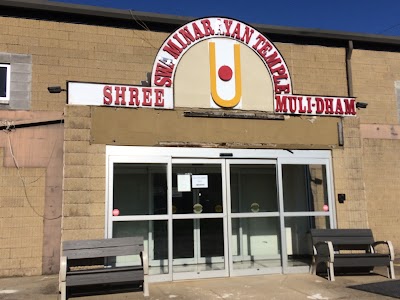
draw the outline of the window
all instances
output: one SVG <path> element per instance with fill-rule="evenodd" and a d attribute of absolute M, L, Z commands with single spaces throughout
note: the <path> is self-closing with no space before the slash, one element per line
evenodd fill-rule
<path fill-rule="evenodd" d="M 0 110 L 30 110 L 31 96 L 32 70 L 32 56 L 28 54 L 22 54 L 6 53 L 0 52 Z"/>
<path fill-rule="evenodd" d="M 8 64 L 0 64 L 0 102 L 5 103 L 7 103 L 10 99 L 10 65 Z"/>

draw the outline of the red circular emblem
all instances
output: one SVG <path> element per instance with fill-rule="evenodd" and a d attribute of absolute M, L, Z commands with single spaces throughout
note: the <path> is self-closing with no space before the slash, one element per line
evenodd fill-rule
<path fill-rule="evenodd" d="M 229 66 L 225 65 L 219 68 L 218 73 L 219 78 L 224 81 L 228 81 L 232 78 L 233 72 L 231 68 Z"/>

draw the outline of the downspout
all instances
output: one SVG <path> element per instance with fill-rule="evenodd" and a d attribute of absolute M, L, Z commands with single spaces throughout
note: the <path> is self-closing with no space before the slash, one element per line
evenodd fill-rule
<path fill-rule="evenodd" d="M 346 50 L 346 67 L 347 81 L 348 97 L 354 97 L 353 94 L 353 84 L 352 75 L 351 60 L 353 48 L 353 41 L 349 40 L 351 41 L 348 41 L 348 46 Z"/>
<path fill-rule="evenodd" d="M 353 41 L 349 40 L 348 42 L 348 46 L 346 49 L 346 69 L 347 85 L 348 97 L 352 98 L 353 96 L 353 84 L 352 75 L 351 60 L 353 49 Z M 343 117 L 341 117 L 339 122 L 338 123 L 338 130 L 339 146 L 344 146 L 344 142 L 343 121 Z"/>

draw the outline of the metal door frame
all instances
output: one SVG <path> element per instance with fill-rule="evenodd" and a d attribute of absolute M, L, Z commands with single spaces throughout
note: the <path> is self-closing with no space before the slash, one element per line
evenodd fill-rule
<path fill-rule="evenodd" d="M 278 166 L 278 175 L 279 203 L 281 212 L 280 217 L 282 240 L 286 242 L 285 217 L 329 217 L 330 227 L 332 228 L 336 228 L 336 217 L 335 219 L 336 211 L 334 197 L 332 163 L 331 157 L 323 158 L 312 158 L 293 157 L 289 158 L 277 158 Z M 328 205 L 330 208 L 328 212 L 314 211 L 285 212 L 284 207 L 283 182 L 282 165 L 324 165 L 326 168 L 326 172 L 328 201 Z M 309 271 L 309 266 L 290 267 L 288 264 L 287 251 L 287 246 L 285 242 L 282 242 L 282 270 L 284 274 L 293 273 L 304 273 Z"/>
<path fill-rule="evenodd" d="M 227 208 L 225 163 L 225 159 L 215 159 L 193 158 L 188 159 L 186 158 L 172 158 L 171 176 L 172 178 L 172 170 L 174 165 L 185 164 L 206 164 L 220 165 L 221 169 L 222 195 L 222 199 L 223 213 L 218 213 L 196 214 L 195 213 L 187 214 L 172 214 L 172 222 L 175 220 L 187 220 L 189 219 L 196 220 L 221 218 L 223 222 L 223 235 L 224 253 L 223 262 L 225 266 L 223 270 L 217 270 L 197 272 L 179 272 L 175 273 L 172 265 L 172 274 L 173 280 L 220 277 L 225 277 L 229 276 L 228 251 L 227 226 Z M 196 262 L 199 262 L 200 256 L 199 252 L 200 244 L 196 244 L 196 238 L 199 243 L 200 241 L 200 230 L 194 229 L 194 254 Z M 173 232 L 171 232 L 171 241 L 173 238 Z M 172 196 L 170 200 L 172 207 Z"/>
<path fill-rule="evenodd" d="M 227 159 L 226 164 L 227 184 L 228 218 L 228 238 L 230 247 L 229 264 L 230 276 L 235 276 L 252 275 L 263 274 L 282 273 L 282 263 L 280 267 L 275 267 L 252 269 L 242 269 L 234 270 L 233 265 L 233 254 L 231 250 L 232 246 L 232 219 L 237 218 L 257 218 L 261 217 L 265 218 L 270 217 L 279 217 L 279 209 L 277 212 L 239 213 L 232 213 L 231 188 L 231 183 L 230 179 L 231 175 L 230 168 L 233 165 L 241 164 L 244 165 L 275 165 L 276 175 L 277 173 L 277 163 L 276 159 Z M 277 196 L 278 194 L 278 187 L 277 189 Z M 279 203 L 278 204 L 278 210 L 279 208 Z M 279 196 L 277 200 L 279 201 Z M 281 243 L 280 241 L 277 242 Z"/>

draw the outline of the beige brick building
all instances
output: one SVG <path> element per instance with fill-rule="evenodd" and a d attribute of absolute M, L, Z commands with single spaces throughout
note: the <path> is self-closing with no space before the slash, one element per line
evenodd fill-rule
<path fill-rule="evenodd" d="M 54 2 L 9 1 L 0 4 L 0 76 L 0 117 L 2 130 L 0 141 L 0 277 L 57 273 L 62 240 L 142 235 L 149 254 L 152 280 L 168 280 L 201 277 L 307 271 L 309 266 L 310 246 L 307 235 L 310 228 L 371 228 L 377 240 L 392 240 L 396 253 L 400 253 L 400 240 L 396 231 L 400 216 L 400 141 L 399 136 L 400 38 L 333 32 L 298 31 L 294 28 L 252 27 L 235 20 L 208 18 L 195 21 L 188 18 L 79 6 Z M 303 97 L 287 102 L 286 111 L 278 111 L 277 87 L 287 81 L 291 89 L 286 95 Z M 278 63 L 262 56 L 261 46 L 269 43 L 283 61 Z M 212 93 L 236 100 L 239 85 L 241 93 L 237 104 L 228 108 L 216 100 Z M 336 112 L 318 111 L 319 96 L 325 104 L 334 98 Z M 216 22 L 232 21 L 231 32 L 217 35 Z M 369 104 L 346 115 L 347 103 Z M 48 86 L 59 86 L 69 91 L 56 94 L 48 92 Z M 122 104 L 122 88 L 126 88 L 125 100 L 136 104 Z M 215 87 L 212 80 L 213 68 L 217 69 Z M 346 195 L 343 204 L 338 201 L 339 195 Z M 260 263 L 258 267 L 248 264 L 250 260 Z M 256 44 L 260 38 L 267 38 L 266 42 Z M 187 28 L 186 41 L 181 30 Z M 135 99 L 130 89 L 138 91 Z M 157 88 L 163 96 L 157 99 Z M 342 103 L 343 113 L 336 107 Z M 182 44 L 173 35 L 178 33 Z M 146 100 L 154 102 L 147 107 Z M 213 52 L 216 65 L 212 65 Z"/>

